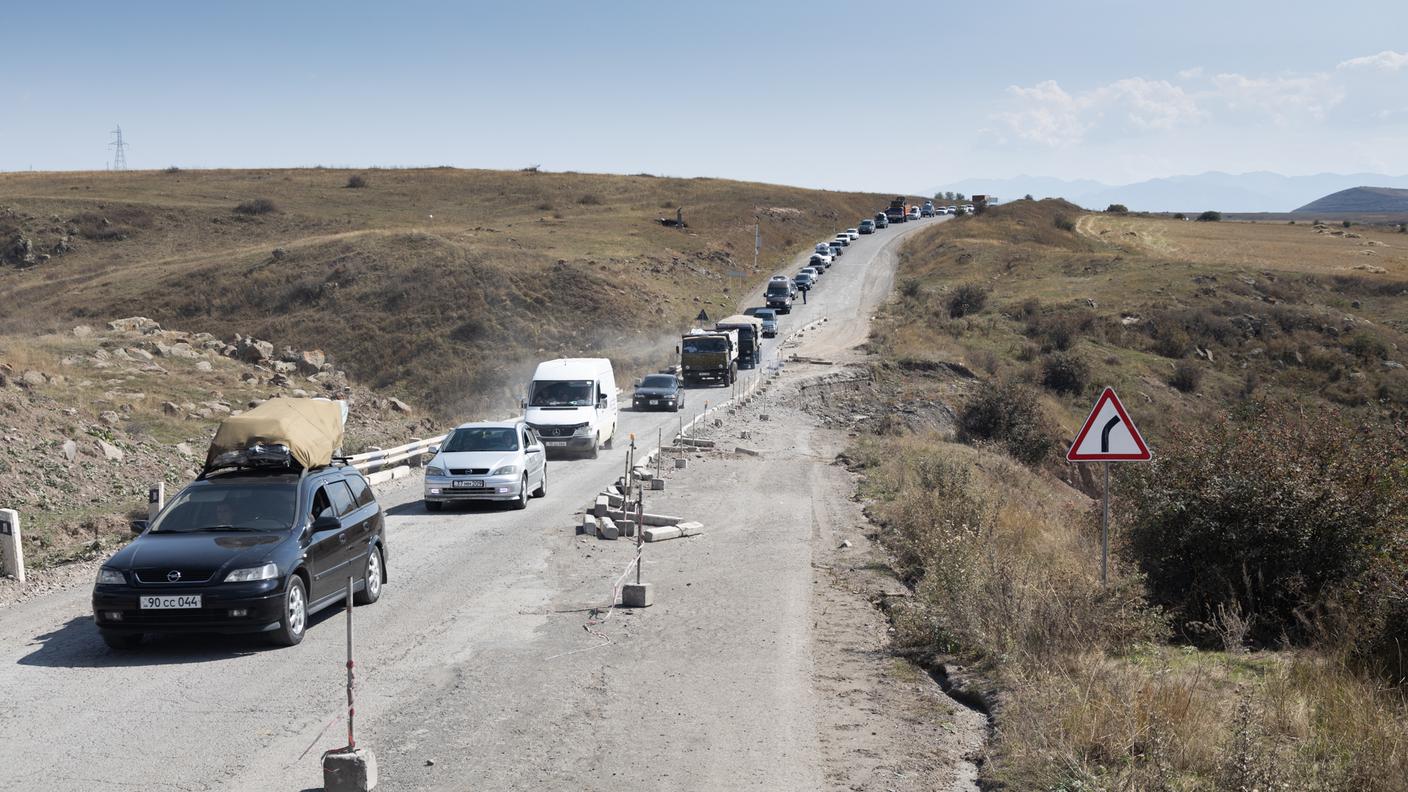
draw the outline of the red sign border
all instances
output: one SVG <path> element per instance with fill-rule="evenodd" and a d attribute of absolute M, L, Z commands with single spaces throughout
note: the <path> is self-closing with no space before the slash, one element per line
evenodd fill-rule
<path fill-rule="evenodd" d="M 1098 399 L 1067 453 L 1066 458 L 1070 462 L 1083 461 L 1148 461 L 1152 459 L 1152 455 L 1137 428 L 1128 415 L 1113 388 L 1107 386 Z M 1140 452 L 1119 454 L 1111 453 L 1079 454 L 1075 453 L 1092 428 L 1097 415 L 1106 401 L 1112 401 L 1118 414 L 1128 428 Z"/>

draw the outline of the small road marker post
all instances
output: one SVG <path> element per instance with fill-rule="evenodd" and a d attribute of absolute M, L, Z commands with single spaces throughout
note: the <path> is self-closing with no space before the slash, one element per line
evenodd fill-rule
<path fill-rule="evenodd" d="M 1067 460 L 1074 462 L 1102 462 L 1104 469 L 1101 539 L 1101 586 L 1108 584 L 1109 527 L 1109 463 L 1123 461 L 1148 461 L 1152 459 L 1150 450 L 1112 388 L 1106 387 L 1073 442 L 1067 454 Z"/>
<path fill-rule="evenodd" d="M 20 584 L 26 581 L 23 555 L 20 519 L 18 511 L 11 509 L 0 509 L 0 574 L 14 577 Z"/>
<path fill-rule="evenodd" d="M 347 577 L 345 597 L 347 642 L 346 682 L 347 704 L 347 724 L 348 742 L 345 747 L 328 751 L 323 756 L 324 792 L 369 792 L 377 786 L 379 780 L 375 755 L 370 749 L 358 747 L 355 742 L 354 723 L 355 718 L 354 695 L 355 676 L 353 654 L 353 631 L 354 577 Z"/>

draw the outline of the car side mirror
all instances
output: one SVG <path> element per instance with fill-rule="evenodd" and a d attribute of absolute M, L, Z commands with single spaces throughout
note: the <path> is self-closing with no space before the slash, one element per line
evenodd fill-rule
<path fill-rule="evenodd" d="M 642 379 L 637 379 L 635 381 L 634 379 L 633 387 L 637 388 L 641 386 Z"/>
<path fill-rule="evenodd" d="M 526 410 L 528 406 L 528 400 L 525 398 L 521 398 L 519 401 L 520 409 Z"/>
<path fill-rule="evenodd" d="M 342 527 L 341 522 L 333 513 L 330 508 L 320 513 L 314 521 L 312 525 L 312 531 L 327 531 L 338 530 Z"/>
<path fill-rule="evenodd" d="M 543 452 L 543 447 L 539 445 L 535 445 L 527 448 L 526 453 L 532 454 L 541 453 Z"/>
<path fill-rule="evenodd" d="M 440 446 L 432 446 L 428 448 L 427 453 L 433 456 L 439 454 L 441 449 Z"/>
<path fill-rule="evenodd" d="M 149 520 L 133 520 L 129 523 L 129 527 L 132 534 L 142 534 L 147 530 L 150 524 Z"/>

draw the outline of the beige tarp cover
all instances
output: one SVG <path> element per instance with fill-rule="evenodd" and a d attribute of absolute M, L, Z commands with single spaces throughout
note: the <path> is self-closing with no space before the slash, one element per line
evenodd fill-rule
<path fill-rule="evenodd" d="M 222 421 L 209 448 L 206 464 L 210 464 L 218 455 L 227 451 L 242 450 L 256 443 L 288 445 L 294 459 L 306 469 L 330 464 L 333 453 L 342 445 L 343 433 L 341 406 L 335 401 L 311 399 L 277 398 L 268 401 L 238 416 L 228 417 Z"/>
<path fill-rule="evenodd" d="M 725 327 L 731 325 L 753 325 L 755 329 L 760 328 L 762 324 L 762 320 L 753 316 L 739 314 L 727 317 L 716 322 L 716 327 Z"/>

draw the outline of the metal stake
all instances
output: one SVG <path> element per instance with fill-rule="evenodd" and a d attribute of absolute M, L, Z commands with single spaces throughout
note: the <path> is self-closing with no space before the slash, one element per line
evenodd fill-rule
<path fill-rule="evenodd" d="M 1110 462 L 1103 462 L 1104 472 L 1102 527 L 1101 583 L 1103 587 L 1107 584 L 1108 550 L 1109 497 L 1109 472 Z"/>
<path fill-rule="evenodd" d="M 353 636 L 353 579 L 350 575 L 347 579 L 346 590 L 347 663 L 348 737 L 347 751 L 355 750 L 354 727 L 354 720 L 355 714 L 353 693 L 354 687 Z"/>
<path fill-rule="evenodd" d="M 642 554 L 643 552 L 643 530 L 644 526 L 643 521 L 643 489 L 637 493 L 637 505 L 636 536 L 637 542 L 636 573 L 636 584 L 641 585 L 641 568 L 643 564 Z"/>

